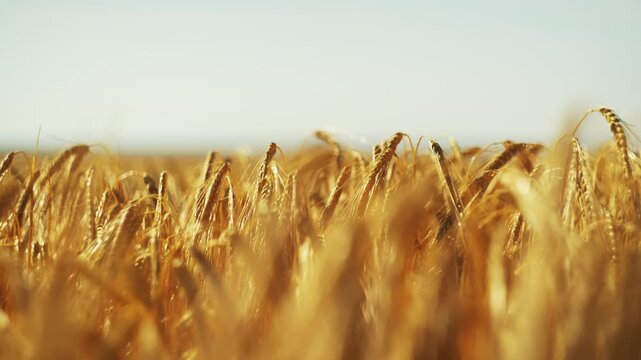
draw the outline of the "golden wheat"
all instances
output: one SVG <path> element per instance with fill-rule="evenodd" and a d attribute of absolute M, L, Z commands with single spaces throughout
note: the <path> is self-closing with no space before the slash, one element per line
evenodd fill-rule
<path fill-rule="evenodd" d="M 53 156 L 32 155 L 30 162 L 17 158 L 18 151 L 7 153 L 0 168 L 0 359 L 146 358 L 151 359 L 408 359 L 535 359 L 638 358 L 641 348 L 637 337 L 641 330 L 641 228 L 638 220 L 641 160 L 630 147 L 623 121 L 609 108 L 595 108 L 609 123 L 614 142 L 589 153 L 573 133 L 549 149 L 540 144 L 503 141 L 504 150 L 492 156 L 487 147 L 462 148 L 451 139 L 451 154 L 430 140 L 430 150 L 398 147 L 407 134 L 397 133 L 373 148 L 371 157 L 319 130 L 314 136 L 322 141 L 291 153 L 271 143 L 263 155 L 207 153 L 204 160 L 185 157 L 177 161 L 166 158 L 114 157 L 80 144 Z"/>

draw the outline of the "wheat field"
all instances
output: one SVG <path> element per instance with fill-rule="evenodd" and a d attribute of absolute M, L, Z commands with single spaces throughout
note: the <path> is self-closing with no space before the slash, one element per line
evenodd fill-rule
<path fill-rule="evenodd" d="M 393 134 L 367 154 L 335 141 L 330 134 L 319 131 L 313 144 L 288 152 L 271 143 L 263 154 L 210 154 L 204 158 L 114 156 L 94 146 L 77 145 L 51 156 L 9 152 L 0 165 L 0 357 L 7 359 L 410 359 L 624 359 L 641 357 L 641 196 L 641 160 L 624 122 L 609 108 L 590 109 L 580 121 L 601 121 L 613 140 L 590 154 L 582 146 L 576 129 L 550 145 L 503 141 L 483 147 L 460 148 L 453 139 L 446 147 L 428 138 L 412 139 L 402 133 Z"/>

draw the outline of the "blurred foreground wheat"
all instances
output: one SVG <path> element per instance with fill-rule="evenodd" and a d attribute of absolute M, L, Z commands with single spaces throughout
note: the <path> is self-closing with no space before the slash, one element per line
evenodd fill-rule
<path fill-rule="evenodd" d="M 211 153 L 203 162 L 188 158 L 114 158 L 80 144 L 48 159 L 10 152 L 0 165 L 0 357 L 10 359 L 128 358 L 315 359 L 542 359 L 639 358 L 641 351 L 641 201 L 641 159 L 629 146 L 624 123 L 608 108 L 591 110 L 603 115 L 615 141 L 588 155 L 573 133 L 552 147 L 508 141 L 483 148 L 460 149 L 452 140 L 449 154 L 434 140 L 422 147 L 400 132 L 375 147 L 372 156 L 363 154 L 336 142 L 329 134 L 317 132 L 318 144 L 295 153 L 281 152 L 275 143 L 260 157 Z"/>

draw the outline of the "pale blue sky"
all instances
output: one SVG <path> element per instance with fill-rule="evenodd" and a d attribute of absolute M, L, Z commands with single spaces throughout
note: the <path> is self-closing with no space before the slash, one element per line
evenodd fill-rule
<path fill-rule="evenodd" d="M 164 150 L 217 148 L 232 143 L 286 142 L 301 138 L 320 128 L 337 131 L 339 137 L 356 144 L 363 139 L 372 143 L 400 129 L 416 136 L 424 134 L 443 139 L 451 136 L 467 141 L 489 142 L 502 139 L 551 141 L 557 136 L 568 116 L 578 117 L 584 108 L 606 105 L 616 108 L 623 118 L 639 128 L 641 121 L 641 1 L 485 1 L 481 2 L 357 1 L 288 2 L 247 1 L 209 2 L 192 1 L 0 1 L 0 148 L 32 149 L 40 126 L 42 145 L 54 149 L 78 142 L 105 143 L 119 150 L 160 149 Z M 594 127 L 606 132 L 608 127 Z"/>

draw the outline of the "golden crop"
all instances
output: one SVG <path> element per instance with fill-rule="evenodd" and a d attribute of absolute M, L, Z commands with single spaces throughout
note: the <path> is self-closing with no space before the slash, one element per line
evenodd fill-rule
<path fill-rule="evenodd" d="M 448 154 L 432 139 L 428 149 L 399 132 L 375 147 L 372 155 L 361 154 L 320 131 L 317 145 L 290 153 L 271 143 L 262 157 L 210 154 L 202 164 L 194 158 L 140 158 L 107 156 L 86 145 L 73 146 L 51 159 L 10 152 L 0 166 L 0 357 L 8 359 L 132 358 L 309 359 L 541 359 L 638 358 L 641 353 L 641 196 L 641 158 L 629 148 L 624 123 L 608 108 L 593 109 L 606 119 L 615 141 L 588 155 L 573 132 L 552 147 L 507 141 L 483 148 L 460 149 L 454 141 Z"/>

